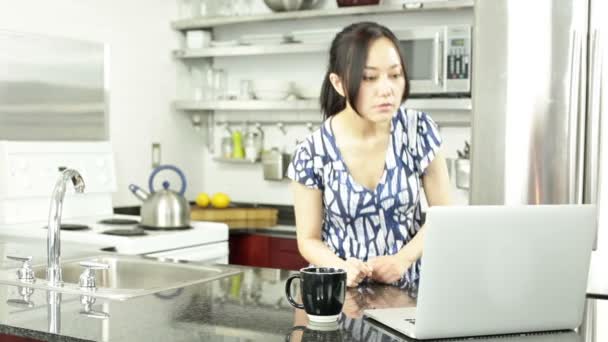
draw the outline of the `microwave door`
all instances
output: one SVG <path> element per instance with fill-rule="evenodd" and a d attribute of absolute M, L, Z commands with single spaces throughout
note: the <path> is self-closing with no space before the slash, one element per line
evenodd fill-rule
<path fill-rule="evenodd" d="M 400 44 L 400 48 L 403 54 L 405 60 L 407 73 L 410 80 L 410 94 L 426 94 L 443 93 L 445 92 L 443 63 L 444 59 L 444 46 L 445 27 L 432 27 L 430 28 L 417 28 L 397 30 L 395 32 Z"/>

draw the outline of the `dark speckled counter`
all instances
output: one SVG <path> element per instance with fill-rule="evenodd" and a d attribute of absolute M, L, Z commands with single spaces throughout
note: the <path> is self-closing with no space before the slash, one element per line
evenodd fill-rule
<path fill-rule="evenodd" d="M 373 307 L 377 308 L 415 305 L 415 292 L 401 290 L 390 286 L 368 285 L 348 291 L 343 313 L 333 330 L 323 331 L 309 326 L 307 318 L 303 311 L 292 308 L 284 299 L 284 284 L 291 271 L 258 268 L 238 267 L 244 272 L 235 276 L 123 301 L 97 299 L 92 310 L 108 314 L 109 318 L 104 319 L 81 314 L 82 306 L 79 296 L 62 294 L 59 305 L 49 304 L 47 291 L 35 290 L 30 299 L 33 303 L 32 307 L 16 307 L 7 304 L 8 299 L 20 299 L 19 288 L 12 286 L 0 285 L 0 334 L 11 335 L 46 341 L 164 341 L 285 341 L 290 334 L 290 341 L 408 341 L 405 337 L 390 329 L 379 325 L 362 317 L 363 309 Z M 581 342 L 579 336 L 538 335 L 514 338 L 520 342 L 562 341 Z M 50 314 L 53 310 L 60 313 L 60 322 L 50 323 Z M 492 339 L 480 339 L 474 341 L 492 341 Z M 56 333 L 50 333 L 50 329 L 57 329 Z M 509 339 L 496 339 L 505 342 Z"/>

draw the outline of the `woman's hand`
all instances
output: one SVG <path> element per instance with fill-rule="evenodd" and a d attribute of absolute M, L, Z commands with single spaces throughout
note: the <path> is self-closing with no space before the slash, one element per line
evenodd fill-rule
<path fill-rule="evenodd" d="M 358 259 L 350 257 L 345 262 L 345 267 L 347 274 L 347 287 L 354 287 L 358 285 L 361 281 L 367 277 L 371 277 L 373 272 L 371 267 L 365 263 Z"/>
<path fill-rule="evenodd" d="M 411 266 L 413 262 L 400 257 L 399 255 L 389 255 L 387 256 L 381 256 L 368 260 L 367 264 L 373 269 L 372 279 L 381 283 L 391 284 L 401 279 L 405 273 L 406 270 Z"/>
<path fill-rule="evenodd" d="M 357 319 L 362 317 L 366 309 L 374 309 L 398 307 L 414 307 L 416 303 L 415 299 L 410 296 L 407 291 L 393 286 L 377 285 L 364 285 L 357 288 L 351 288 L 346 291 L 345 300 L 342 312 L 348 317 Z"/>

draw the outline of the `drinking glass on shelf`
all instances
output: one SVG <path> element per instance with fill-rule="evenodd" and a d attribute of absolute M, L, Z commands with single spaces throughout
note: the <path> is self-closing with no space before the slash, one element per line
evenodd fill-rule
<path fill-rule="evenodd" d="M 214 69 L 210 67 L 206 67 L 204 70 L 203 77 L 203 85 L 204 89 L 203 100 L 208 101 L 214 100 L 216 91 L 215 90 L 215 85 L 214 81 L 215 75 L 215 71 Z"/>
<path fill-rule="evenodd" d="M 239 99 L 242 100 L 251 100 L 252 98 L 252 91 L 251 80 L 241 80 L 240 84 L 240 88 Z"/>
<path fill-rule="evenodd" d="M 210 6 L 210 2 L 207 0 L 198 0 L 200 1 L 198 15 L 202 17 L 210 16 L 210 11 L 212 10 Z"/>
<path fill-rule="evenodd" d="M 233 1 L 234 0 L 220 0 L 222 1 L 217 1 L 215 11 L 216 11 L 216 15 L 221 16 L 229 16 L 233 15 L 235 11 L 235 7 Z"/>
<path fill-rule="evenodd" d="M 200 0 L 179 0 L 178 4 L 179 16 L 180 19 L 188 19 L 200 16 Z"/>
<path fill-rule="evenodd" d="M 227 99 L 227 73 L 222 69 L 214 69 L 213 76 L 214 99 L 218 100 Z"/>
<path fill-rule="evenodd" d="M 251 15 L 252 11 L 252 0 L 233 0 L 235 1 L 234 8 L 235 15 L 240 16 L 246 16 Z"/>
<path fill-rule="evenodd" d="M 190 79 L 192 99 L 196 101 L 209 101 L 214 99 L 214 70 L 210 68 L 206 67 L 192 67 L 190 70 Z"/>
<path fill-rule="evenodd" d="M 201 69 L 197 68 L 191 68 L 190 71 L 191 92 L 192 99 L 195 101 L 202 101 L 203 99 L 204 90 L 203 73 Z"/>

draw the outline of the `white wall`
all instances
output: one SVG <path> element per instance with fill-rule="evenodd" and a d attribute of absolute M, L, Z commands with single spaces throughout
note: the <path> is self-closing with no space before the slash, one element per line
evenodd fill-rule
<path fill-rule="evenodd" d="M 202 165 L 203 146 L 201 137 L 191 129 L 188 118 L 182 113 L 176 113 L 171 110 L 170 104 L 176 93 L 176 64 L 169 51 L 178 45 L 178 34 L 170 28 L 170 20 L 177 17 L 176 0 L 131 0 L 127 1 L 111 0 L 98 1 L 88 0 L 61 0 L 45 1 L 23 0 L 18 1 L 0 0 L 0 29 L 42 34 L 102 42 L 109 44 L 109 82 L 110 138 L 114 147 L 118 185 L 118 192 L 114 195 L 113 206 L 135 205 L 139 202 L 127 190 L 128 183 L 145 184 L 151 169 L 151 142 L 160 142 L 162 147 L 162 162 L 174 164 L 183 169 L 189 180 L 188 198 L 192 198 L 202 187 L 203 174 Z"/>
<path fill-rule="evenodd" d="M 269 182 L 263 180 L 261 166 L 222 164 L 212 161 L 212 155 L 206 151 L 202 134 L 193 130 L 187 115 L 171 110 L 170 103 L 175 98 L 178 87 L 176 76 L 185 65 L 171 58 L 171 51 L 182 43 L 183 36 L 170 28 L 170 21 L 177 17 L 177 0 L 94 1 L 90 0 L 16 1 L 0 0 L 0 29 L 52 35 L 103 42 L 109 44 L 109 82 L 110 138 L 114 147 L 118 185 L 118 190 L 113 199 L 114 206 L 136 205 L 138 201 L 126 190 L 129 183 L 145 185 L 151 169 L 151 142 L 160 142 L 162 146 L 162 162 L 175 164 L 184 170 L 188 179 L 187 197 L 192 200 L 198 192 L 226 192 L 236 201 L 284 204 L 293 203 L 286 182 Z M 234 93 L 238 93 L 240 79 L 271 78 L 318 80 L 323 74 L 326 63 L 324 54 L 313 55 L 257 56 L 216 59 L 215 65 L 225 68 L 229 74 L 229 88 Z M 223 39 L 246 33 L 283 32 L 287 30 L 338 27 L 357 20 L 375 20 L 391 25 L 403 25 L 402 18 L 390 15 L 386 17 L 378 16 L 341 18 L 326 20 L 317 19 L 293 22 L 276 22 L 271 26 L 261 23 L 225 27 L 215 30 L 216 38 Z M 216 118 L 237 117 L 251 121 L 260 120 L 290 120 L 305 117 L 315 120 L 320 118 L 319 113 L 259 112 L 252 113 L 218 112 Z M 294 146 L 296 139 L 302 139 L 308 132 L 304 126 L 289 127 L 286 136 L 273 127 L 266 128 L 265 147 L 284 147 L 288 150 Z M 447 128 L 441 131 L 444 137 L 447 156 L 456 157 L 456 148 L 462 148 L 464 139 L 471 135 L 467 128 Z M 424 13 L 405 24 L 427 23 L 433 20 L 444 24 L 470 22 L 472 16 L 465 12 L 440 18 Z M 453 190 L 458 202 L 466 202 L 466 193 Z M 216 130 L 216 138 L 220 138 L 221 130 Z M 256 10 L 269 11 L 259 5 Z M 336 3 L 327 2 L 330 7 Z"/>

